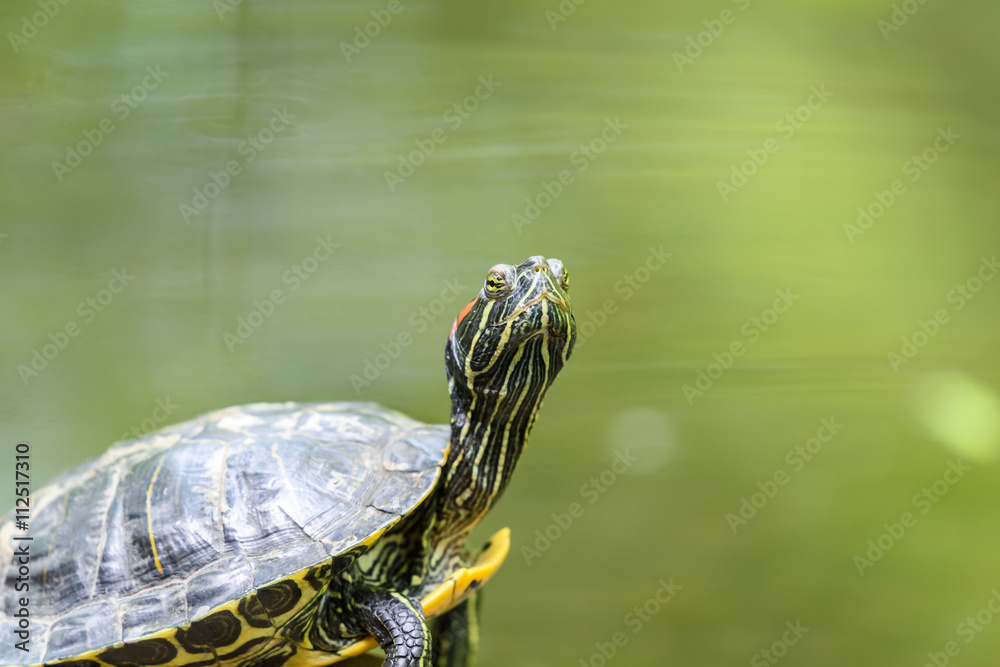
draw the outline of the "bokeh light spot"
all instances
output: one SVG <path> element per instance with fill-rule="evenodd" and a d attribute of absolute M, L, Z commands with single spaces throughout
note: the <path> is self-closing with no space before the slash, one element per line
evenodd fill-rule
<path fill-rule="evenodd" d="M 1000 453 L 1000 400 L 992 389 L 963 373 L 953 372 L 928 376 L 918 388 L 913 401 L 916 418 L 933 438 L 957 454 L 979 462 L 994 460 Z"/>

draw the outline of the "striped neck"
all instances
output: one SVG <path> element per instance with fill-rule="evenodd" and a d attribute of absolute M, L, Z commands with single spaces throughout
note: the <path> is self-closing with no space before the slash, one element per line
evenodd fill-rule
<path fill-rule="evenodd" d="M 451 446 L 443 471 L 442 495 L 438 513 L 444 528 L 458 537 L 468 533 L 500 498 L 508 483 L 526 442 L 545 393 L 556 373 L 541 364 L 542 355 L 537 348 L 546 344 L 543 336 L 521 347 L 504 368 L 493 368 L 489 376 L 469 374 L 465 368 L 456 368 L 466 361 L 457 359 L 450 344 L 446 351 L 446 363 L 449 370 L 449 387 L 452 395 Z"/>

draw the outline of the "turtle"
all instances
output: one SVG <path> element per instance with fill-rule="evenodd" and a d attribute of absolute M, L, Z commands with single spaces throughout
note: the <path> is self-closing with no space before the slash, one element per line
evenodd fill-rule
<path fill-rule="evenodd" d="M 473 664 L 478 636 L 479 590 L 501 564 L 510 546 L 509 530 L 501 528 L 480 550 L 467 550 L 466 537 L 503 494 L 546 393 L 572 352 L 577 333 L 568 291 L 568 273 L 560 260 L 535 256 L 518 265 L 498 264 L 489 269 L 482 288 L 454 320 L 444 351 L 451 402 L 450 425 L 428 425 L 373 403 L 258 403 L 227 408 L 121 443 L 32 493 L 28 528 L 12 510 L 0 524 L 0 578 L 3 582 L 0 665 L 57 665 L 61 667 L 320 667 L 382 647 L 385 667 L 464 667 Z"/>

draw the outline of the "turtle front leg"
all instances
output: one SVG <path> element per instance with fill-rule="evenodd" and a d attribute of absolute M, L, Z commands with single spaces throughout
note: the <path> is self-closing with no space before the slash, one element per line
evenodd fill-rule
<path fill-rule="evenodd" d="M 475 662 L 479 638 L 479 608 L 481 600 L 481 592 L 474 592 L 467 599 L 444 614 L 437 621 L 434 633 L 433 656 L 433 667 L 472 667 Z"/>
<path fill-rule="evenodd" d="M 378 591 L 369 591 L 359 596 L 355 602 L 358 618 L 363 627 L 376 639 L 385 653 L 384 667 L 430 667 L 431 653 L 430 635 L 427 628 L 420 605 L 398 592 Z"/>

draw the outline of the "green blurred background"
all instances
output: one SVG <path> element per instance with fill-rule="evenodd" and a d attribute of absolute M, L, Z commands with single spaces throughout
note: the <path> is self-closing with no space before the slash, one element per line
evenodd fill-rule
<path fill-rule="evenodd" d="M 924 665 L 930 653 L 966 667 L 1000 661 L 1000 621 L 987 606 L 1000 583 L 998 501 L 1000 281 L 990 263 L 1000 249 L 997 188 L 1000 6 L 993 2 L 636 2 L 521 0 L 491 3 L 285 0 L 3 2 L 0 16 L 0 227 L 0 440 L 12 461 L 14 442 L 29 441 L 38 485 L 125 435 L 231 404 L 265 400 L 372 400 L 435 423 L 449 416 L 442 348 L 454 314 L 477 291 L 490 265 L 541 254 L 565 261 L 585 339 L 551 392 L 512 486 L 476 539 L 505 524 L 513 528 L 512 556 L 488 588 L 480 665 Z M 649 602 L 670 579 L 681 587 L 666 604 Z M 0 494 L 13 505 L 13 472 L 5 462 Z M 339 245 L 325 261 L 310 261 L 319 239 Z M 554 519 L 574 502 L 583 510 L 565 530 Z M 412 342 L 391 359 L 378 356 L 405 332 Z M 120 293 L 102 292 L 122 270 L 133 277 Z M 633 461 L 621 474 L 607 472 L 626 451 Z M 366 386 L 366 361 L 385 365 Z M 262 302 L 277 288 L 284 300 L 272 309 Z M 401 161 L 416 167 L 397 182 Z"/>

